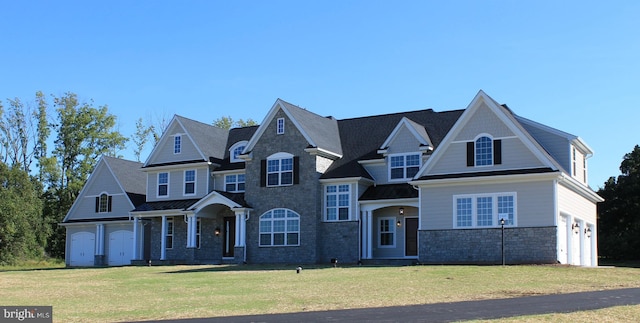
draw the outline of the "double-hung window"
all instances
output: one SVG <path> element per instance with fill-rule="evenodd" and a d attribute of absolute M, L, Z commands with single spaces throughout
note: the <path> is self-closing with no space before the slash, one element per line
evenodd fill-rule
<path fill-rule="evenodd" d="M 338 185 L 330 185 L 326 186 L 325 194 L 326 206 L 326 221 L 336 221 L 349 220 L 350 197 L 350 193 L 349 184 L 342 184 Z"/>
<path fill-rule="evenodd" d="M 196 175 L 195 177 L 196 171 L 194 170 L 186 170 L 184 173 L 184 195 L 194 195 L 195 193 L 195 187 Z"/>
<path fill-rule="evenodd" d="M 467 142 L 467 167 L 482 166 L 490 166 L 502 164 L 502 139 L 493 139 L 488 135 L 482 133 L 476 140 Z"/>
<path fill-rule="evenodd" d="M 169 177 L 169 173 L 165 172 L 161 172 L 163 173 L 158 173 L 157 177 L 158 183 L 158 188 L 157 193 L 158 197 L 164 197 L 168 196 Z"/>
<path fill-rule="evenodd" d="M 395 218 L 391 217 L 383 217 L 378 220 L 379 234 L 379 240 L 378 244 L 380 248 L 385 248 L 395 247 Z"/>
<path fill-rule="evenodd" d="M 231 175 L 226 175 L 225 178 L 225 191 L 230 192 L 244 192 L 245 190 L 245 174 L 235 174 Z"/>
<path fill-rule="evenodd" d="M 201 245 L 201 220 L 202 219 L 198 218 L 196 224 L 196 243 L 195 247 L 199 249 Z"/>
<path fill-rule="evenodd" d="M 500 219 L 505 219 L 505 225 L 511 226 L 515 225 L 516 217 L 516 193 L 493 193 L 491 194 L 466 195 L 454 196 L 454 227 L 459 228 L 486 227 L 495 227 L 500 226 Z"/>
<path fill-rule="evenodd" d="M 174 138 L 174 154 L 180 154 L 181 152 L 181 135 L 175 135 Z"/>
<path fill-rule="evenodd" d="M 112 208 L 112 196 L 107 195 L 106 193 L 102 193 L 100 196 L 96 197 L 96 201 L 95 210 L 96 213 L 102 213 L 111 212 Z"/>
<path fill-rule="evenodd" d="M 414 177 L 417 173 L 420 167 L 421 162 L 421 158 L 419 153 L 413 154 L 389 155 L 389 178 L 392 180 L 405 179 L 409 179 Z"/>
<path fill-rule="evenodd" d="M 277 121 L 277 134 L 284 134 L 285 130 L 285 119 L 283 118 L 278 118 Z"/>
<path fill-rule="evenodd" d="M 260 236 L 259 241 L 259 246 L 295 246 L 299 245 L 300 233 L 300 217 L 296 212 L 286 209 L 279 208 L 277 209 L 273 209 L 260 216 L 259 227 Z"/>
<path fill-rule="evenodd" d="M 293 185 L 293 157 L 284 157 L 286 158 L 274 159 L 267 159 L 267 186 L 278 186 Z"/>

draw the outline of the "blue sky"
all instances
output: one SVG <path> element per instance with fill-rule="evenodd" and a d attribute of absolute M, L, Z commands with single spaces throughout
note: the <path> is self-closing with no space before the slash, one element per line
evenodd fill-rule
<path fill-rule="evenodd" d="M 639 144 L 640 96 L 640 1 L 625 1 L 239 1 L 0 1 L 0 100 L 17 97 L 31 102 L 36 91 L 57 95 L 70 91 L 98 105 L 108 105 L 110 112 L 118 116 L 120 132 L 130 137 L 137 119 L 155 120 L 177 114 L 208 123 L 222 116 L 261 121 L 278 97 L 322 115 L 344 118 L 431 108 L 437 111 L 465 108 L 480 88 L 499 102 L 508 104 L 516 114 L 582 137 L 596 153 L 589 163 L 591 185 L 598 189 L 609 176 L 617 176 L 623 155 Z M 131 148 L 121 153 L 132 160 Z"/>

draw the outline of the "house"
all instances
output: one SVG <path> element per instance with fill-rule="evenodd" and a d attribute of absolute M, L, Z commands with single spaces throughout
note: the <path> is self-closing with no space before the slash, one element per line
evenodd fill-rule
<path fill-rule="evenodd" d="M 133 263 L 289 263 L 388 263 L 409 262 L 432 263 L 500 263 L 504 256 L 506 263 L 557 263 L 597 266 L 596 204 L 603 200 L 588 187 L 587 160 L 594 152 L 578 137 L 521 117 L 480 90 L 465 110 L 437 112 L 430 109 L 339 120 L 319 115 L 279 99 L 273 105 L 260 125 L 226 130 L 178 116 L 174 117 L 139 171 L 144 177 L 146 201 L 130 208 L 128 214 L 133 240 L 131 258 Z M 94 197 L 99 188 L 89 190 Z M 86 186 L 102 185 L 89 181 Z"/>
<path fill-rule="evenodd" d="M 102 156 L 97 163 L 92 173 L 61 224 L 66 230 L 65 263 L 69 266 L 105 266 L 129 265 L 133 258 L 134 238 L 143 239 L 143 231 L 135 232 L 128 212 L 145 202 L 146 178 L 141 171 L 142 163 L 134 162 L 106 156 Z"/>

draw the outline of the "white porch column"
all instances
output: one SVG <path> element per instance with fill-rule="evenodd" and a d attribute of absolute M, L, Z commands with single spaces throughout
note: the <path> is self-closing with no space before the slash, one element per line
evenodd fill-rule
<path fill-rule="evenodd" d="M 98 224 L 96 225 L 95 246 L 95 255 L 104 255 L 104 224 Z"/>
<path fill-rule="evenodd" d="M 139 232 L 139 218 L 135 217 L 133 217 L 133 240 L 132 245 L 133 251 L 132 256 L 133 260 L 139 260 L 139 250 L 138 246 L 139 236 L 138 238 Z"/>
<path fill-rule="evenodd" d="M 166 258 L 166 241 L 167 223 L 167 219 L 166 215 L 162 215 L 161 235 L 161 247 L 160 260 L 165 260 Z"/>
<path fill-rule="evenodd" d="M 372 211 L 368 210 L 364 210 L 362 218 L 362 259 L 372 259 L 372 238 L 373 232 L 372 227 L 373 229 L 372 222 Z"/>
<path fill-rule="evenodd" d="M 186 247 L 189 248 L 195 248 L 196 232 L 196 220 L 194 215 L 188 215 L 187 218 L 187 242 Z"/>
<path fill-rule="evenodd" d="M 243 210 L 243 211 L 236 212 L 235 241 L 235 246 L 242 247 L 244 247 L 246 243 L 246 229 L 245 212 L 247 212 Z"/>

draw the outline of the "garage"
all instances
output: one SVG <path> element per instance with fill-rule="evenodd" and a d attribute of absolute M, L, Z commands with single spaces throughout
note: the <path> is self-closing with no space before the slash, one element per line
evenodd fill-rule
<path fill-rule="evenodd" d="M 71 239 L 70 254 L 69 258 L 70 266 L 94 266 L 95 242 L 95 237 L 94 233 L 88 232 L 79 232 L 72 234 Z"/>
<path fill-rule="evenodd" d="M 109 244 L 108 265 L 113 266 L 130 265 L 133 254 L 133 232 L 126 230 L 119 230 L 109 234 Z"/>

